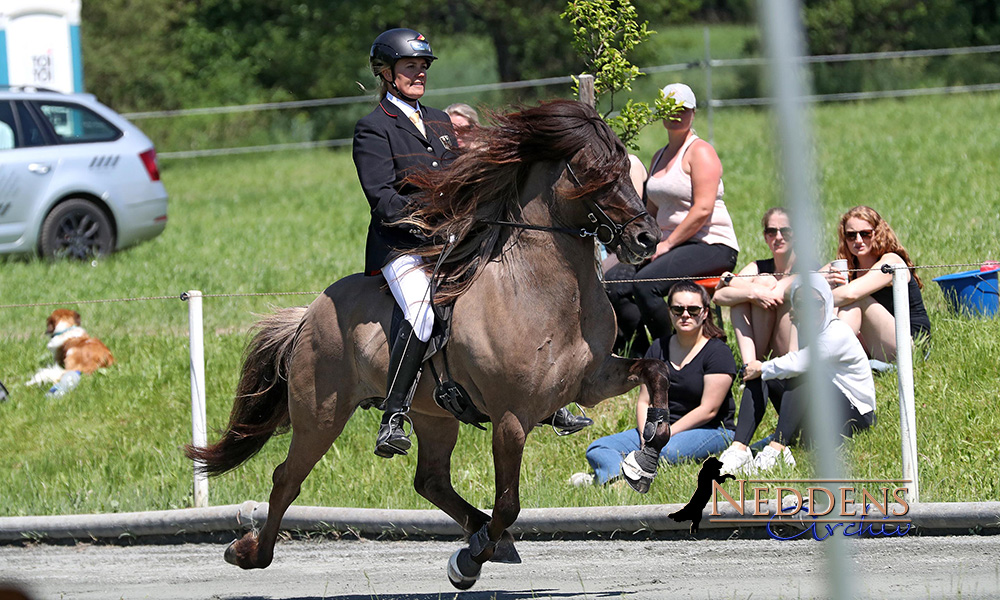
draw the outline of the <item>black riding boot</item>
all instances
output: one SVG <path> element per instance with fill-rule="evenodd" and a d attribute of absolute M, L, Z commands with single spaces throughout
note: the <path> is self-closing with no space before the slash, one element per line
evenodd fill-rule
<path fill-rule="evenodd" d="M 407 414 L 412 398 L 412 391 L 416 384 L 428 343 L 420 340 L 412 330 L 410 323 L 404 320 L 390 350 L 390 356 L 386 398 L 384 412 L 376 441 L 374 453 L 382 458 L 390 458 L 397 454 L 405 455 L 412 443 L 404 429 L 404 422 L 408 420 Z"/>
<path fill-rule="evenodd" d="M 579 416 L 572 414 L 567 408 L 562 407 L 550 416 L 542 420 L 539 424 L 548 425 L 552 425 L 558 435 L 567 435 L 578 432 L 584 428 L 593 424 L 593 420 L 585 416 Z"/>

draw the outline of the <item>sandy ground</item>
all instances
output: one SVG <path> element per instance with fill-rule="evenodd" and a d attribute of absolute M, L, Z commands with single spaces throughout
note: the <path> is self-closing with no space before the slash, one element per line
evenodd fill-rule
<path fill-rule="evenodd" d="M 825 554 L 829 541 L 723 540 L 592 540 L 518 541 L 517 546 L 524 562 L 519 565 L 486 564 L 480 580 L 471 591 L 459 593 L 448 583 L 445 571 L 447 557 L 461 545 L 456 541 L 313 540 L 280 540 L 274 563 L 266 570 L 245 572 L 222 561 L 223 544 L 138 545 L 124 546 L 86 544 L 58 545 L 0 546 L 0 580 L 20 582 L 33 599 L 233 599 L 430 600 L 434 599 L 499 600 L 553 599 L 563 600 L 619 598 L 638 600 L 669 598 L 822 598 L 830 596 Z M 849 577 L 858 596 L 873 598 L 1000 598 L 1000 537 L 963 536 L 849 540 Z"/>

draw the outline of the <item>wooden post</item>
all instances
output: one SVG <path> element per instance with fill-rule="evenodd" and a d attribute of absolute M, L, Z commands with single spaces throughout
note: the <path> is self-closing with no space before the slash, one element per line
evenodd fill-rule
<path fill-rule="evenodd" d="M 581 74 L 579 77 L 579 100 L 584 103 L 594 108 L 595 106 L 594 76 L 589 74 Z"/>

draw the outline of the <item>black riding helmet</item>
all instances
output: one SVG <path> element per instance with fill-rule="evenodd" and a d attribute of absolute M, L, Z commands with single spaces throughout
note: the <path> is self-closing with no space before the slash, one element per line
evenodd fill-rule
<path fill-rule="evenodd" d="M 379 79 L 383 70 L 387 68 L 392 68 L 400 58 L 419 57 L 426 58 L 430 62 L 437 58 L 432 52 L 430 45 L 423 35 L 414 30 L 405 28 L 396 28 L 384 32 L 377 37 L 371 46 L 370 55 L 370 64 L 373 74 Z"/>

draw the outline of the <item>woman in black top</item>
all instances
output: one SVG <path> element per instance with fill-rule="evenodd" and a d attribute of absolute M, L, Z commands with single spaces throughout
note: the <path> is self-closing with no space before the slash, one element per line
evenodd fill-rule
<path fill-rule="evenodd" d="M 689 460 L 700 460 L 723 451 L 733 438 L 735 406 L 731 390 L 736 371 L 735 359 L 725 341 L 725 334 L 713 321 L 707 292 L 691 281 L 682 281 L 672 287 L 667 296 L 674 333 L 668 337 L 655 339 L 645 357 L 665 361 L 668 366 L 670 383 L 669 402 L 671 438 L 660 453 L 661 460 L 673 464 Z M 603 484 L 622 473 L 624 457 L 641 448 L 642 440 L 640 433 L 645 425 L 649 400 L 648 390 L 642 385 L 636 408 L 637 428 L 595 440 L 587 449 L 586 456 L 594 472 L 593 477 L 577 474 L 570 480 L 575 482 L 594 481 Z"/>
<path fill-rule="evenodd" d="M 913 339 L 928 338 L 932 329 L 920 292 L 922 285 L 908 254 L 887 222 L 872 207 L 858 206 L 849 210 L 841 217 L 838 229 L 839 245 L 837 257 L 848 261 L 848 273 L 833 271 L 826 276 L 832 287 L 835 305 L 839 308 L 838 317 L 849 324 L 861 341 L 870 358 L 891 363 L 896 357 L 895 319 L 892 295 L 892 274 L 881 272 L 882 265 L 906 266 L 908 297 L 910 312 L 909 330 Z M 822 270 L 831 271 L 830 264 Z"/>
<path fill-rule="evenodd" d="M 743 362 L 747 363 L 755 359 L 765 360 L 769 354 L 783 355 L 794 349 L 794 339 L 787 295 L 793 280 L 791 273 L 795 263 L 795 255 L 792 245 L 793 233 L 787 211 L 781 207 L 772 207 L 765 212 L 762 221 L 764 239 L 773 258 L 750 262 L 740 271 L 738 277 L 730 273 L 723 273 L 713 299 L 717 305 L 731 307 L 731 316 L 738 346 Z"/>

